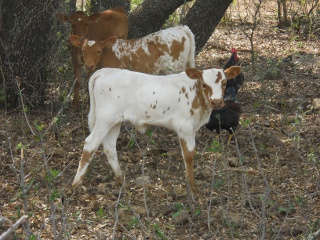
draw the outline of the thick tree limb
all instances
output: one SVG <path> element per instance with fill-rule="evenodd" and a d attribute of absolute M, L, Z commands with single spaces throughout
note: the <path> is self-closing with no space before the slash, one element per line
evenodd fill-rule
<path fill-rule="evenodd" d="M 151 33 L 158 31 L 169 17 L 175 10 L 186 2 L 188 2 L 191 0 L 169 0 L 171 1 L 163 0 L 144 0 L 140 5 L 129 14 L 129 34 L 128 38 L 139 38 Z"/>
<path fill-rule="evenodd" d="M 221 20 L 229 6 L 232 2 L 232 0 L 197 0 L 184 18 L 181 23 L 190 27 L 191 31 L 195 34 L 196 49 L 196 53 L 199 53 L 208 40 L 211 36 L 213 32 Z"/>

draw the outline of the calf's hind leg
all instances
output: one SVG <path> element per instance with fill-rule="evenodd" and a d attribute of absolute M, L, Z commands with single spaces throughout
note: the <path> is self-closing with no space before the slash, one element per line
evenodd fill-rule
<path fill-rule="evenodd" d="M 104 151 L 108 159 L 108 161 L 113 170 L 115 174 L 115 178 L 117 183 L 120 187 L 123 182 L 124 178 L 123 173 L 120 167 L 117 155 L 116 144 L 117 139 L 119 135 L 121 124 L 122 123 L 119 123 L 114 126 L 113 126 L 105 137 L 102 142 Z"/>
<path fill-rule="evenodd" d="M 89 136 L 85 139 L 85 143 L 81 159 L 79 162 L 77 173 L 72 184 L 72 187 L 75 188 L 79 186 L 82 182 L 85 175 L 87 169 L 89 165 L 96 150 L 102 142 L 102 141 L 107 134 L 108 133 L 108 129 L 103 129 L 96 126 L 95 127 Z"/>

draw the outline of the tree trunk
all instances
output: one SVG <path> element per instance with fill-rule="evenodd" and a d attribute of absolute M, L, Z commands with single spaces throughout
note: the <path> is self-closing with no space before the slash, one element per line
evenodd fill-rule
<path fill-rule="evenodd" d="M 17 0 L 4 0 L 2 6 L 2 24 L 0 54 L 1 61 L 0 72 L 0 77 L 2 82 L 1 89 L 4 95 L 0 99 L 0 107 L 16 108 L 22 100 L 28 105 L 23 107 L 37 107 L 42 105 L 45 101 L 45 91 L 48 78 L 48 62 L 51 60 L 49 56 L 49 49 L 53 44 L 53 40 L 51 31 L 51 27 L 55 18 L 54 15 L 54 9 L 57 9 L 57 5 L 60 1 L 49 1 L 27 0 L 23 1 Z"/>
<path fill-rule="evenodd" d="M 188 26 L 195 35 L 196 49 L 196 54 L 198 54 L 201 50 L 205 44 L 212 35 L 213 32 L 221 20 L 229 6 L 233 0 L 197 0 L 184 18 L 181 23 Z"/>
<path fill-rule="evenodd" d="M 130 11 L 130 0 L 101 0 L 101 4 L 102 10 L 105 10 L 110 9 L 115 7 L 120 6 L 124 7 L 127 13 L 131 12 Z"/>
<path fill-rule="evenodd" d="M 128 39 L 135 38 L 139 38 L 151 33 L 158 31 L 163 25 L 172 13 L 180 6 L 185 3 L 185 0 L 169 0 L 171 1 L 163 0 L 144 0 L 140 5 L 129 14 L 129 32 Z M 191 0 L 186 0 L 187 3 Z"/>
<path fill-rule="evenodd" d="M 186 2 L 191 0 L 173 0 L 169 1 L 165 0 L 144 0 L 138 7 L 129 14 L 129 34 L 128 38 L 138 38 L 159 30 L 172 13 L 180 6 Z M 192 7 L 188 12 L 184 19 L 181 20 L 181 24 L 188 25 L 195 35 L 196 41 L 196 51 L 198 54 L 204 45 L 210 37 L 229 6 L 232 2 L 232 0 L 196 0 Z"/>
<path fill-rule="evenodd" d="M 70 0 L 69 7 L 69 15 L 73 14 L 77 9 L 76 8 L 76 2 L 78 1 L 74 0 Z"/>
<path fill-rule="evenodd" d="M 130 0 L 91 0 L 90 3 L 90 7 L 89 12 L 92 13 L 103 11 L 108 9 L 120 6 L 124 7 L 127 13 L 130 11 Z"/>

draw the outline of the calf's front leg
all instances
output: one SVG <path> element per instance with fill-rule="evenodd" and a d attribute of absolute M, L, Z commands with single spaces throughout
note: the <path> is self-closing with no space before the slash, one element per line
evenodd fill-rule
<path fill-rule="evenodd" d="M 194 193 L 197 191 L 195 187 L 194 177 L 193 166 L 193 162 L 195 151 L 195 136 L 189 136 L 191 137 L 186 137 L 184 138 L 180 137 L 180 139 L 179 139 L 182 152 L 182 157 L 183 155 L 185 165 L 186 173 L 186 180 L 190 185 L 192 192 Z"/>

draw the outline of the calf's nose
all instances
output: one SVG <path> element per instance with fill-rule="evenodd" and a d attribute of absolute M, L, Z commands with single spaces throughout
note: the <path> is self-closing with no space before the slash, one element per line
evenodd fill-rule
<path fill-rule="evenodd" d="M 93 71 L 94 69 L 94 65 L 85 65 L 86 70 L 89 71 Z"/>
<path fill-rule="evenodd" d="M 212 108 L 217 109 L 222 108 L 224 104 L 224 103 L 223 99 L 213 99 L 212 98 L 211 103 Z"/>

